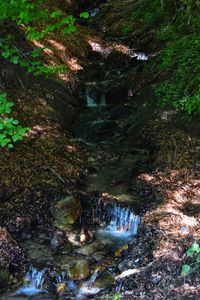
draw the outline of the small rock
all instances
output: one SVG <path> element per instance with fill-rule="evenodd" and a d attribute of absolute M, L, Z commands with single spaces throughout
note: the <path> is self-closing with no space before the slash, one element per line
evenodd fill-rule
<path fill-rule="evenodd" d="M 85 244 L 90 241 L 91 241 L 91 240 L 93 236 L 92 232 L 90 231 L 86 228 L 82 228 L 80 234 L 80 242 L 81 244 Z"/>
<path fill-rule="evenodd" d="M 98 252 L 93 254 L 93 258 L 98 262 L 102 261 L 103 260 L 105 256 L 105 252 Z"/>
<path fill-rule="evenodd" d="M 56 290 L 58 291 L 56 292 L 60 294 L 65 292 L 66 288 L 66 284 L 65 283 L 61 283 L 59 285 L 58 283 Z"/>
<path fill-rule="evenodd" d="M 51 240 L 50 245 L 53 252 L 57 253 L 61 247 L 63 243 L 62 238 L 58 235 L 56 234 Z"/>
<path fill-rule="evenodd" d="M 161 275 L 156 274 L 152 274 L 152 276 L 150 277 L 152 277 L 151 281 L 155 284 L 158 284 L 161 280 L 162 279 Z"/>

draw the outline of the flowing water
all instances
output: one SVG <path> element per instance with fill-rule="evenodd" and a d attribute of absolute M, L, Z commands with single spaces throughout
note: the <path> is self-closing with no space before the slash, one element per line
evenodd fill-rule
<path fill-rule="evenodd" d="M 95 223 L 99 224 L 93 228 L 95 242 L 103 245 L 109 252 L 104 254 L 102 261 L 111 254 L 111 260 L 113 264 L 115 256 L 115 251 L 125 246 L 137 233 L 140 220 L 140 216 L 135 214 L 132 207 L 135 200 L 135 195 L 129 191 L 123 182 L 123 178 L 130 175 L 131 169 L 138 160 L 146 159 L 145 154 L 133 149 L 131 153 L 127 154 L 119 153 L 116 145 L 111 143 L 113 137 L 117 136 L 121 125 L 110 120 L 109 112 L 104 91 L 100 93 L 86 85 L 85 92 L 85 110 L 82 115 L 78 118 L 74 131 L 75 137 L 78 141 L 83 141 L 86 146 L 93 154 L 95 158 L 91 161 L 91 167 L 97 171 L 85 177 L 85 183 L 84 192 L 99 191 L 113 197 L 113 201 L 107 202 L 103 200 L 98 202 L 93 203 L 92 212 L 90 223 Z M 59 267 L 64 260 L 69 260 L 78 257 L 76 249 L 73 249 L 71 254 L 63 252 L 62 254 L 49 253 L 51 257 L 46 266 L 42 259 L 44 256 L 43 250 L 47 246 L 38 249 L 37 255 L 44 265 L 39 267 L 32 258 L 32 264 L 27 271 L 24 277 L 23 283 L 9 293 L 4 295 L 0 299 L 5 300 L 13 299 L 18 300 L 41 299 L 54 299 L 52 295 L 56 294 L 65 299 L 78 299 L 86 295 L 91 295 L 96 294 L 101 291 L 103 287 L 94 286 L 99 274 L 92 266 L 90 276 L 87 280 L 77 281 L 70 280 L 66 271 L 61 271 Z M 104 48 L 97 43 L 91 42 L 92 49 L 101 53 L 106 56 L 109 54 L 110 49 Z M 142 53 L 138 53 L 131 51 L 130 56 L 139 60 L 147 61 L 150 57 Z M 97 158 L 101 152 L 105 152 L 105 147 L 109 155 L 105 158 Z M 97 15 L 100 9 L 96 8 L 90 13 L 93 16 Z M 76 231 L 81 229 L 82 224 L 78 229 L 71 228 L 72 234 L 76 235 Z M 49 272 L 49 264 L 54 266 L 56 270 Z M 93 253 L 87 256 L 88 260 L 93 257 Z M 50 240 L 47 252 L 50 251 Z M 52 282 L 49 283 L 49 273 Z M 52 293 L 51 285 L 55 287 Z M 99 249 L 95 251 L 99 253 Z"/>
<path fill-rule="evenodd" d="M 133 211 L 127 207 L 123 207 L 118 204 L 104 204 L 104 208 L 101 210 L 97 205 L 93 214 L 93 218 L 99 218 L 100 222 L 105 225 L 102 229 L 97 228 L 95 234 L 95 239 L 108 246 L 114 251 L 125 244 L 131 239 L 133 238 L 137 231 L 140 220 L 139 216 L 135 215 Z M 49 271 L 48 267 L 38 268 L 31 265 L 24 277 L 23 283 L 14 292 L 4 295 L 3 300 L 12 299 L 20 300 L 23 299 L 36 299 L 40 300 L 45 299 L 51 299 L 50 294 L 48 281 Z M 88 280 L 82 281 L 82 283 L 70 280 L 69 279 L 66 272 L 60 272 L 60 274 L 55 273 L 51 279 L 54 283 L 55 290 L 60 286 L 64 285 L 68 292 L 68 299 L 77 299 L 81 298 L 85 295 L 91 295 L 96 294 L 102 290 L 102 288 L 93 286 L 98 274 L 95 270 Z M 62 297 L 66 297 L 65 292 Z M 71 296 L 69 298 L 69 292 Z"/>
<path fill-rule="evenodd" d="M 136 235 L 140 221 L 140 217 L 139 216 L 134 214 L 134 212 L 130 210 L 131 209 L 125 207 L 121 207 L 119 204 L 115 204 L 114 208 L 111 211 L 111 216 L 109 224 L 108 224 L 102 229 L 98 229 L 96 233 L 96 237 L 102 242 L 108 245 L 113 249 L 116 250 L 121 247 L 133 238 L 134 235 Z"/>
<path fill-rule="evenodd" d="M 112 163 L 109 159 L 104 161 L 103 166 L 93 177 L 85 178 L 86 186 L 86 190 L 97 190 L 108 194 L 115 197 L 113 201 L 94 201 L 92 209 L 92 213 L 89 219 L 94 226 L 93 230 L 95 243 L 103 246 L 109 254 L 103 253 L 103 258 L 98 267 L 104 262 L 108 255 L 110 260 L 105 270 L 109 270 L 109 265 L 114 263 L 115 252 L 124 247 L 129 241 L 133 239 L 137 232 L 140 221 L 140 217 L 133 212 L 131 201 L 135 198 L 132 194 L 127 193 L 126 189 L 121 184 L 112 186 L 111 182 L 116 181 L 116 175 L 122 174 L 123 169 L 128 167 L 130 161 L 122 160 L 123 164 L 115 160 Z M 51 254 L 50 245 L 46 246 L 47 242 L 35 242 L 41 243 L 43 247 L 38 247 L 36 254 L 37 260 L 42 262 L 44 266 L 37 268 L 33 258 L 31 267 L 27 271 L 24 277 L 23 283 L 19 285 L 16 289 L 3 296 L 3 300 L 15 299 L 16 300 L 33 300 L 54 299 L 52 295 L 58 294 L 61 299 L 77 299 L 97 294 L 104 288 L 95 284 L 98 280 L 99 272 L 95 271 L 95 267 L 91 268 L 90 277 L 86 280 L 76 281 L 70 280 L 67 271 L 61 271 L 60 268 L 64 260 L 69 261 L 81 257 L 76 253 L 76 249 L 73 249 L 71 254 L 63 252 L 63 254 Z M 90 94 L 90 90 L 88 88 L 85 95 L 87 109 L 89 114 L 94 110 L 97 110 L 96 120 L 92 120 L 93 126 L 97 126 L 106 123 L 101 113 L 105 105 L 105 96 L 101 97 L 99 102 L 95 101 Z M 44 259 L 44 253 L 50 252 L 50 256 L 47 260 L 47 266 Z M 49 265 L 54 265 L 55 270 L 50 272 Z M 90 147 L 90 139 L 86 139 L 86 146 Z M 87 256 L 88 260 L 94 257 L 95 253 Z M 134 154 L 131 158 L 131 164 L 134 164 Z M 108 272 L 113 273 L 113 267 Z M 70 232 L 73 236 L 73 227 Z M 97 219 L 97 226 L 94 225 Z M 98 247 L 96 251 L 98 255 Z M 51 279 L 49 282 L 49 275 Z M 50 249 L 45 250 L 47 247 Z"/>

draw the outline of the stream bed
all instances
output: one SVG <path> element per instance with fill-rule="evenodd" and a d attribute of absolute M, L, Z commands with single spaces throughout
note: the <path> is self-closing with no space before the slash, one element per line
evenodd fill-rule
<path fill-rule="evenodd" d="M 102 64 L 99 63 L 105 78 L 101 81 L 88 84 L 91 78 L 84 78 L 85 84 L 85 90 L 84 95 L 85 107 L 78 117 L 73 129 L 73 139 L 83 145 L 86 150 L 88 165 L 82 183 L 77 190 L 78 197 L 72 194 L 55 202 L 52 208 L 52 216 L 50 229 L 39 233 L 35 236 L 20 242 L 20 246 L 25 249 L 28 259 L 27 269 L 21 282 L 17 282 L 13 288 L 0 297 L 1 300 L 60 299 L 86 299 L 114 285 L 119 271 L 118 266 L 123 256 L 129 248 L 129 244 L 137 234 L 141 219 L 140 215 L 141 209 L 137 209 L 137 203 L 140 203 L 140 197 L 131 190 L 129 180 L 138 166 L 143 165 L 149 155 L 148 151 L 142 148 L 134 147 L 126 148 L 126 141 L 121 143 L 115 141 L 122 135 L 125 126 L 123 119 L 119 120 L 115 105 L 110 102 L 109 98 L 111 94 L 109 91 L 119 78 L 124 79 L 119 70 L 103 70 Z M 143 61 L 148 60 L 148 56 L 142 53 L 136 54 L 131 52 L 130 57 Z M 122 104 L 123 110 L 129 114 L 129 107 Z M 94 16 L 99 11 L 93 11 Z M 127 98 L 130 93 L 127 89 Z"/>
<path fill-rule="evenodd" d="M 111 203 L 105 204 L 104 202 L 102 210 L 96 207 L 92 209 L 93 221 L 101 225 L 90 226 L 90 231 L 93 235 L 92 239 L 81 246 L 78 241 L 81 235 L 82 226 L 76 226 L 68 231 L 68 245 L 64 247 L 57 252 L 52 247 L 52 239 L 50 240 L 47 235 L 41 234 L 38 238 L 23 242 L 22 247 L 26 249 L 31 260 L 28 268 L 22 283 L 20 284 L 8 294 L 4 295 L 2 299 L 15 299 L 19 300 L 24 299 L 54 299 L 54 297 L 60 297 L 66 299 L 81 299 L 97 293 L 115 283 L 114 275 L 117 261 L 122 251 L 128 248 L 128 243 L 134 236 L 137 232 L 138 226 L 140 222 L 140 217 L 136 215 L 130 208 Z M 71 237 L 71 244 L 69 245 L 70 235 Z"/>

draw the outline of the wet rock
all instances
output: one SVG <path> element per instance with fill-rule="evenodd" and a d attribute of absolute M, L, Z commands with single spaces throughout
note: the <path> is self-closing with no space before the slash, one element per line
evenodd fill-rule
<path fill-rule="evenodd" d="M 72 197 L 74 196 L 69 196 L 64 199 L 59 201 L 58 201 L 56 205 L 55 206 L 55 210 L 53 213 L 55 221 L 55 225 L 59 228 L 61 229 L 65 229 L 68 225 L 71 225 L 75 223 L 81 215 L 82 213 L 82 207 L 79 199 Z"/>
<path fill-rule="evenodd" d="M 54 258 L 52 254 L 52 251 L 49 246 L 41 244 L 40 244 L 38 240 L 33 240 L 35 241 L 25 241 L 23 244 L 23 248 L 26 250 L 28 258 L 29 258 L 37 264 L 51 262 L 55 259 Z"/>
<path fill-rule="evenodd" d="M 98 252 L 93 254 L 93 258 L 98 262 L 102 261 L 103 260 L 105 256 L 105 252 Z"/>
<path fill-rule="evenodd" d="M 86 228 L 82 228 L 80 234 L 80 243 L 84 245 L 85 244 L 89 242 L 93 237 L 93 233 Z"/>
<path fill-rule="evenodd" d="M 105 273 L 101 273 L 103 274 L 99 274 L 96 279 L 93 285 L 93 287 L 97 288 L 101 288 L 101 289 L 110 287 L 111 286 L 115 283 L 115 279 L 111 274 Z"/>
<path fill-rule="evenodd" d="M 88 245 L 82 247 L 76 250 L 76 253 L 81 254 L 79 255 L 89 256 L 96 252 L 97 251 L 102 249 L 103 247 L 101 243 L 100 245 L 100 243 L 96 241 L 97 242 L 94 242 Z"/>
<path fill-rule="evenodd" d="M 130 56 L 122 52 L 118 51 L 112 51 L 108 56 L 105 63 L 108 67 L 109 66 L 119 69 L 119 68 L 123 68 L 128 67 L 129 64 L 131 60 Z"/>
<path fill-rule="evenodd" d="M 9 272 L 5 270 L 1 269 L 0 270 L 0 288 L 2 288 L 6 286 L 8 284 L 10 276 Z"/>
<path fill-rule="evenodd" d="M 60 285 L 59 283 L 57 287 L 56 290 L 57 288 L 57 293 L 59 293 L 60 294 L 65 292 L 66 288 L 66 284 L 64 283 L 60 283 Z"/>
<path fill-rule="evenodd" d="M 56 231 L 54 234 L 53 238 L 51 240 L 50 245 L 53 252 L 57 253 L 60 249 L 62 247 L 67 243 L 67 240 L 63 232 L 61 231 Z"/>
<path fill-rule="evenodd" d="M 79 259 L 81 260 L 75 260 L 70 262 L 67 269 L 69 277 L 72 280 L 83 280 L 87 279 L 90 275 L 90 273 L 89 266 L 87 260 L 83 259 Z"/>

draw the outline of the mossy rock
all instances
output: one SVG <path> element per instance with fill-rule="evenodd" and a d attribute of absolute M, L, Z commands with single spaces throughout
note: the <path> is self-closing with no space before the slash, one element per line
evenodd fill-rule
<path fill-rule="evenodd" d="M 115 283 L 115 279 L 111 274 L 105 273 L 103 273 L 98 276 L 97 277 L 94 283 L 93 287 L 102 289 L 107 288 L 108 288 L 114 284 Z"/>
<path fill-rule="evenodd" d="M 82 212 L 82 207 L 79 199 L 77 199 L 71 196 L 69 196 L 62 200 L 58 201 L 56 205 L 55 206 L 55 210 L 53 214 L 54 215 L 55 223 L 55 224 L 58 228 L 63 229 L 67 226 L 69 225 L 73 225 L 78 219 L 81 216 Z"/>
<path fill-rule="evenodd" d="M 87 260 L 83 259 L 79 259 L 81 260 L 75 260 L 70 262 L 67 268 L 68 270 L 68 274 L 70 279 L 73 280 L 78 281 L 87 279 L 90 275 L 89 265 L 88 264 Z"/>

